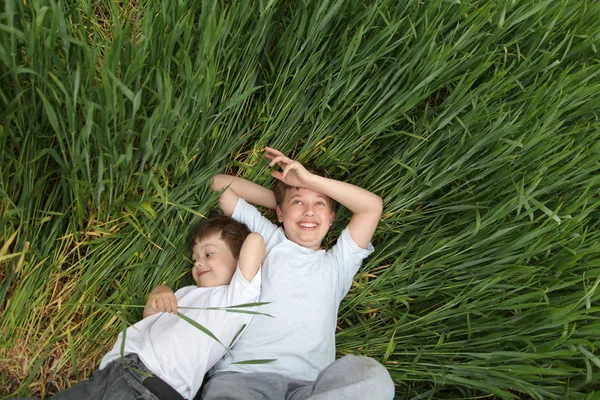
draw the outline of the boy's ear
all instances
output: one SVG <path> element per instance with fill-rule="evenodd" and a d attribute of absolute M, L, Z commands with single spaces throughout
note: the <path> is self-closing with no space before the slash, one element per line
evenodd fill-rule
<path fill-rule="evenodd" d="M 332 210 L 330 215 L 331 217 L 331 219 L 330 226 L 334 225 L 333 224 L 333 222 L 335 218 L 335 211 Z"/>
<path fill-rule="evenodd" d="M 281 207 L 278 205 L 277 205 L 275 210 L 277 214 L 278 220 L 279 222 L 283 222 Z"/>

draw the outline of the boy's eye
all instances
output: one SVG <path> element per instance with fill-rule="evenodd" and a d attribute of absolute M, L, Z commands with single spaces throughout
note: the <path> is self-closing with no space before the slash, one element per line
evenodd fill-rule
<path fill-rule="evenodd" d="M 325 203 L 320 201 L 316 203 L 318 204 L 316 205 L 323 206 L 325 205 Z"/>
<path fill-rule="evenodd" d="M 303 203 L 299 200 L 295 200 L 294 199 L 293 204 L 297 204 L 301 205 Z"/>
<path fill-rule="evenodd" d="M 207 257 L 211 257 L 209 256 L 213 255 L 212 251 L 211 253 L 207 253 L 206 256 Z"/>

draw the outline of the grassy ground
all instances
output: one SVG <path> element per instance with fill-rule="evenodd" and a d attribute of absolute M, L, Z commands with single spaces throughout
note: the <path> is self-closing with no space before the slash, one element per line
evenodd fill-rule
<path fill-rule="evenodd" d="M 339 312 L 338 354 L 364 354 L 383 361 L 397 384 L 397 399 L 479 398 L 591 399 L 600 394 L 600 96 L 600 2 L 590 0 L 432 1 L 266 1 L 71 1 L 6 0 L 0 18 L 0 305 L 0 397 L 35 394 L 44 397 L 90 375 L 122 327 L 137 320 L 150 288 L 163 282 L 176 287 L 189 283 L 184 237 L 191 223 L 206 214 L 217 200 L 207 189 L 208 178 L 224 170 L 266 184 L 271 184 L 261 150 L 267 144 L 328 169 L 334 177 L 362 186 L 384 197 L 385 211 L 374 241 L 377 250 L 360 271 Z M 349 217 L 342 211 L 330 235 L 334 239 Z"/>

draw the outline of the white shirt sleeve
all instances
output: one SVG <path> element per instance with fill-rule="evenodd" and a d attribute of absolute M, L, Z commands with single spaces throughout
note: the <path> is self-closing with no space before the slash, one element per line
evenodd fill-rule
<path fill-rule="evenodd" d="M 280 228 L 266 218 L 252 205 L 248 203 L 242 198 L 240 197 L 237 202 L 232 214 L 232 218 L 247 225 L 252 232 L 256 232 L 262 235 L 268 248 L 270 247 L 272 239 Z"/>
<path fill-rule="evenodd" d="M 375 250 L 370 242 L 366 249 L 360 248 L 352 238 L 348 226 L 342 232 L 336 243 L 328 252 L 328 256 L 331 257 L 331 263 L 336 268 L 337 274 L 337 288 L 336 293 L 338 296 L 338 304 L 343 299 L 349 290 L 355 275 L 364 259 L 370 255 Z"/>
<path fill-rule="evenodd" d="M 253 278 L 250 283 L 245 279 L 238 265 L 235 271 L 229 286 L 227 304 L 232 305 L 240 304 L 238 299 L 247 299 L 255 297 L 257 299 L 260 294 L 261 282 L 261 267 Z"/>

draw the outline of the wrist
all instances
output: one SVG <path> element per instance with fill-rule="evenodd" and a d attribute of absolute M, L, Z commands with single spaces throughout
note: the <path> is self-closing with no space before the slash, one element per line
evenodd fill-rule
<path fill-rule="evenodd" d="M 306 185 L 305 187 L 311 190 L 321 193 L 325 194 L 327 186 L 326 181 L 327 183 L 327 178 L 319 175 L 313 174 L 309 172 L 307 177 L 305 181 Z"/>

